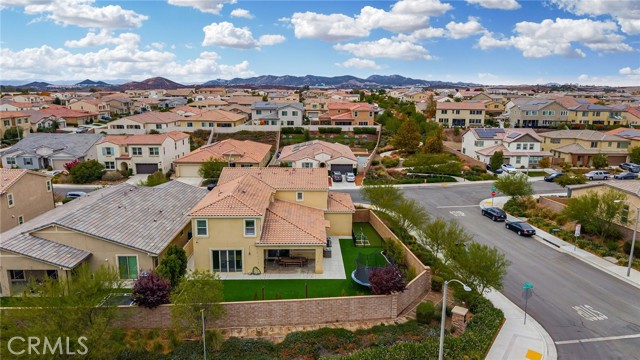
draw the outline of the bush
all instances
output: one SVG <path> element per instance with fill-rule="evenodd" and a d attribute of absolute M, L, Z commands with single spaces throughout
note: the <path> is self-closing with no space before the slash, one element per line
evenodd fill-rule
<path fill-rule="evenodd" d="M 372 160 L 371 162 L 371 166 L 376 166 L 380 164 L 380 161 L 376 160 Z"/>
<path fill-rule="evenodd" d="M 381 160 L 382 164 L 386 167 L 388 168 L 392 168 L 398 166 L 399 164 L 399 160 L 398 158 L 388 157 L 383 157 Z"/>
<path fill-rule="evenodd" d="M 261 339 L 245 339 L 232 337 L 223 343 L 219 351 L 218 356 L 219 359 L 235 360 L 268 360 L 277 358 L 277 346 L 273 343 L 267 340 Z"/>
<path fill-rule="evenodd" d="M 372 293 L 376 295 L 383 295 L 390 294 L 394 292 L 403 292 L 406 288 L 406 280 L 396 265 L 387 265 L 387 266 L 376 268 L 369 274 L 369 278 Z"/>
<path fill-rule="evenodd" d="M 82 184 L 94 181 L 101 179 L 104 168 L 104 166 L 96 160 L 89 160 L 76 165 L 71 168 L 70 172 L 71 180 L 75 183 Z"/>
<path fill-rule="evenodd" d="M 377 131 L 377 129 L 372 127 L 354 127 L 353 130 L 354 134 L 373 134 L 375 135 Z"/>
<path fill-rule="evenodd" d="M 102 180 L 105 181 L 116 181 L 120 180 L 124 178 L 122 174 L 120 172 L 116 171 L 108 171 L 102 176 Z"/>
<path fill-rule="evenodd" d="M 623 246 L 623 249 L 625 254 L 629 254 L 631 250 L 631 241 L 626 241 Z M 634 257 L 640 257 L 640 242 L 638 241 L 637 240 L 634 249 Z"/>
<path fill-rule="evenodd" d="M 432 275 L 431 286 L 431 290 L 434 291 L 438 292 L 442 290 L 444 284 L 444 280 L 442 277 L 434 275 L 433 277 Z"/>
<path fill-rule="evenodd" d="M 320 127 L 318 131 L 322 134 L 339 134 L 342 132 L 342 128 L 338 127 Z"/>
<path fill-rule="evenodd" d="M 300 127 L 282 127 L 281 129 L 281 133 L 284 134 L 303 134 L 304 132 L 304 128 Z"/>
<path fill-rule="evenodd" d="M 460 128 L 457 126 L 455 126 L 453 131 L 453 135 L 455 136 L 459 136 L 460 134 Z"/>
<path fill-rule="evenodd" d="M 170 180 L 162 173 L 163 172 L 159 170 L 154 173 L 149 175 L 148 176 L 146 181 L 141 181 L 138 185 L 151 187 L 159 185 L 167 182 Z"/>
<path fill-rule="evenodd" d="M 132 297 L 135 303 L 141 306 L 152 309 L 158 307 L 159 305 L 169 303 L 170 299 L 170 295 L 169 282 L 161 277 L 154 271 L 145 276 L 140 276 L 133 286 Z"/>
<path fill-rule="evenodd" d="M 423 324 L 427 324 L 431 323 L 435 315 L 435 308 L 434 304 L 430 301 L 420 303 L 416 309 L 416 319 L 419 323 Z"/>

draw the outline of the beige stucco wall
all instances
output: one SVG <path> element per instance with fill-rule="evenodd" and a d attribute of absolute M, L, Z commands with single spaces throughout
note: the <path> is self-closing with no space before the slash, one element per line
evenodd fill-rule
<path fill-rule="evenodd" d="M 301 191 L 277 191 L 275 195 L 276 199 L 285 201 L 297 204 L 311 207 L 324 210 L 327 208 L 328 191 L 302 191 L 304 199 L 303 201 L 296 201 L 296 193 Z"/>
<path fill-rule="evenodd" d="M 52 188 L 47 191 L 47 182 L 51 182 L 51 178 L 37 174 L 27 173 L 22 176 L 17 182 L 8 188 L 6 193 L 0 196 L 0 232 L 3 232 L 18 225 L 18 217 L 22 215 L 25 222 L 54 208 L 54 204 Z M 7 197 L 9 193 L 13 195 L 13 206 L 9 208 Z"/>
<path fill-rule="evenodd" d="M 65 271 L 55 266 L 48 264 L 39 262 L 29 258 L 6 251 L 0 251 L 0 292 L 3 296 L 16 295 L 11 293 L 11 291 L 8 270 L 58 270 L 58 278 L 62 278 L 66 276 Z"/>
<path fill-rule="evenodd" d="M 332 236 L 351 236 L 352 230 L 352 222 L 353 214 L 349 213 L 325 213 L 325 219 L 329 220 L 331 225 L 327 230 L 327 235 Z"/>

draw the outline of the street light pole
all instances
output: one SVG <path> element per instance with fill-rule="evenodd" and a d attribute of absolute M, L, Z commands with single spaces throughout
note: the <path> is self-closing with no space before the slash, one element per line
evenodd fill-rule
<path fill-rule="evenodd" d="M 204 355 L 203 359 L 206 360 L 207 356 L 206 355 L 206 341 L 205 322 L 204 309 L 201 309 L 202 327 L 202 331 L 203 349 L 203 355 Z"/>
<path fill-rule="evenodd" d="M 439 355 L 438 360 L 444 360 L 444 334 L 445 330 L 446 310 L 446 300 L 448 284 L 452 282 L 456 282 L 462 285 L 465 291 L 471 291 L 471 288 L 457 279 L 452 279 L 444 282 L 444 286 L 442 302 L 441 323 L 440 339 L 439 346 Z"/>
<path fill-rule="evenodd" d="M 636 239 L 638 230 L 638 224 L 640 216 L 640 208 L 639 206 L 636 210 L 636 216 L 634 233 L 633 234 L 631 247 L 629 256 L 629 260 L 627 270 L 627 277 L 631 276 L 630 275 L 632 265 Z"/>

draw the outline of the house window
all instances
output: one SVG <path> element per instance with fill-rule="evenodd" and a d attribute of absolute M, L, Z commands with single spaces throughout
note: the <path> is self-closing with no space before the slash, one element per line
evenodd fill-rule
<path fill-rule="evenodd" d="M 568 116 L 568 111 L 561 111 L 560 114 L 560 116 Z"/>
<path fill-rule="evenodd" d="M 7 157 L 6 160 L 7 165 L 15 165 L 16 163 L 16 158 L 14 157 Z"/>
<path fill-rule="evenodd" d="M 102 150 L 103 156 L 113 156 L 114 154 L 113 148 L 111 147 L 103 147 Z"/>
<path fill-rule="evenodd" d="M 617 148 L 620 148 L 624 149 L 628 148 L 629 144 L 629 143 L 618 142 L 617 144 Z"/>
<path fill-rule="evenodd" d="M 368 126 L 369 124 L 369 123 L 365 121 L 362 121 L 358 122 L 358 125 L 363 126 Z"/>
<path fill-rule="evenodd" d="M 132 155 L 135 156 L 142 156 L 142 148 L 140 147 L 132 147 Z"/>
<path fill-rule="evenodd" d="M 242 259 L 242 250 L 212 250 L 212 268 L 213 272 L 242 272 L 243 268 Z"/>
<path fill-rule="evenodd" d="M 9 270 L 9 274 L 11 282 L 12 281 L 26 281 L 26 279 L 25 274 L 23 270 Z"/>
<path fill-rule="evenodd" d="M 441 114 L 447 114 L 448 112 L 448 110 L 441 110 Z"/>
<path fill-rule="evenodd" d="M 24 165 L 27 166 L 31 166 L 33 165 L 33 161 L 32 158 L 24 158 L 23 161 Z"/>
<path fill-rule="evenodd" d="M 288 111 L 282 111 L 281 114 L 281 116 L 288 116 Z"/>
<path fill-rule="evenodd" d="M 138 279 L 138 260 L 137 256 L 133 255 L 127 255 L 125 256 L 117 256 L 118 266 L 120 279 Z"/>
<path fill-rule="evenodd" d="M 313 168 L 313 163 L 311 162 L 304 162 L 301 164 L 302 168 Z"/>
<path fill-rule="evenodd" d="M 583 111 L 582 114 L 583 117 L 588 117 L 588 112 L 587 111 Z"/>
<path fill-rule="evenodd" d="M 21 216 L 18 216 L 18 223 L 19 225 L 24 223 L 24 219 L 23 215 L 19 215 Z"/>
<path fill-rule="evenodd" d="M 10 127 L 10 120 L 4 120 L 4 126 L 8 127 L 9 125 Z"/>
<path fill-rule="evenodd" d="M 162 129 L 162 124 L 156 124 L 155 128 L 158 129 Z"/>
<path fill-rule="evenodd" d="M 256 114 L 259 115 L 263 114 L 262 113 L 262 111 L 260 110 L 256 110 Z"/>
<path fill-rule="evenodd" d="M 593 148 L 597 148 L 597 142 L 594 141 L 590 143 L 590 147 Z"/>
<path fill-rule="evenodd" d="M 115 168 L 115 162 L 110 162 L 108 161 L 104 163 L 105 169 L 108 170 L 114 170 Z"/>
<path fill-rule="evenodd" d="M 157 147 L 150 147 L 149 150 L 149 155 L 152 156 L 158 156 L 159 154 L 159 148 Z"/>
<path fill-rule="evenodd" d="M 22 122 L 23 121 L 19 118 L 17 118 L 17 124 L 21 124 Z"/>
<path fill-rule="evenodd" d="M 8 207 L 13 207 L 14 205 L 14 198 L 12 193 L 8 193 L 7 196 Z"/>
<path fill-rule="evenodd" d="M 296 195 L 296 201 L 304 201 L 304 193 L 302 192 L 297 192 Z"/>
<path fill-rule="evenodd" d="M 287 121 L 287 125 L 290 126 L 294 125 L 294 121 Z"/>
<path fill-rule="evenodd" d="M 521 162 L 521 156 L 516 156 L 516 164 L 520 164 Z"/>
<path fill-rule="evenodd" d="M 560 139 L 552 139 L 551 138 L 550 143 L 555 144 L 560 144 L 561 140 L 560 142 Z"/>
<path fill-rule="evenodd" d="M 47 192 L 50 192 L 52 189 L 51 181 L 49 180 L 47 180 L 46 183 Z"/>
<path fill-rule="evenodd" d="M 484 145 L 484 141 L 480 140 L 479 141 L 475 141 L 474 144 L 474 146 L 479 147 L 485 146 Z"/>
<path fill-rule="evenodd" d="M 369 117 L 373 117 L 373 112 L 369 112 Z"/>
<path fill-rule="evenodd" d="M 534 145 L 535 144 L 531 143 L 529 145 L 529 150 L 533 150 L 534 149 Z"/>
<path fill-rule="evenodd" d="M 196 236 L 203 237 L 209 236 L 208 235 L 208 221 L 199 219 L 200 220 L 196 220 Z"/>
<path fill-rule="evenodd" d="M 516 150 L 521 150 L 521 145 L 522 144 L 518 143 L 516 145 Z"/>
<path fill-rule="evenodd" d="M 594 112 L 594 116 L 597 117 L 598 117 L 602 114 L 599 112 Z"/>
<path fill-rule="evenodd" d="M 292 111 L 292 116 L 298 116 L 298 111 Z"/>
<path fill-rule="evenodd" d="M 354 117 L 357 117 L 358 116 L 358 112 L 356 110 L 354 113 Z"/>
<path fill-rule="evenodd" d="M 244 236 L 247 237 L 252 237 L 256 236 L 256 220 L 254 219 L 248 219 L 244 220 Z"/>
<path fill-rule="evenodd" d="M 187 122 L 187 127 L 193 127 L 193 123 L 191 122 Z"/>

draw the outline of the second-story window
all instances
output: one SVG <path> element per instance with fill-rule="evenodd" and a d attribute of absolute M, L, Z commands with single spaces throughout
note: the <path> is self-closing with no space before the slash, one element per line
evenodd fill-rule
<path fill-rule="evenodd" d="M 142 148 L 140 147 L 132 147 L 132 155 L 137 156 L 142 156 Z"/>
<path fill-rule="evenodd" d="M 159 148 L 157 147 L 153 147 L 149 148 L 149 155 L 152 156 L 158 156 L 159 154 Z"/>

